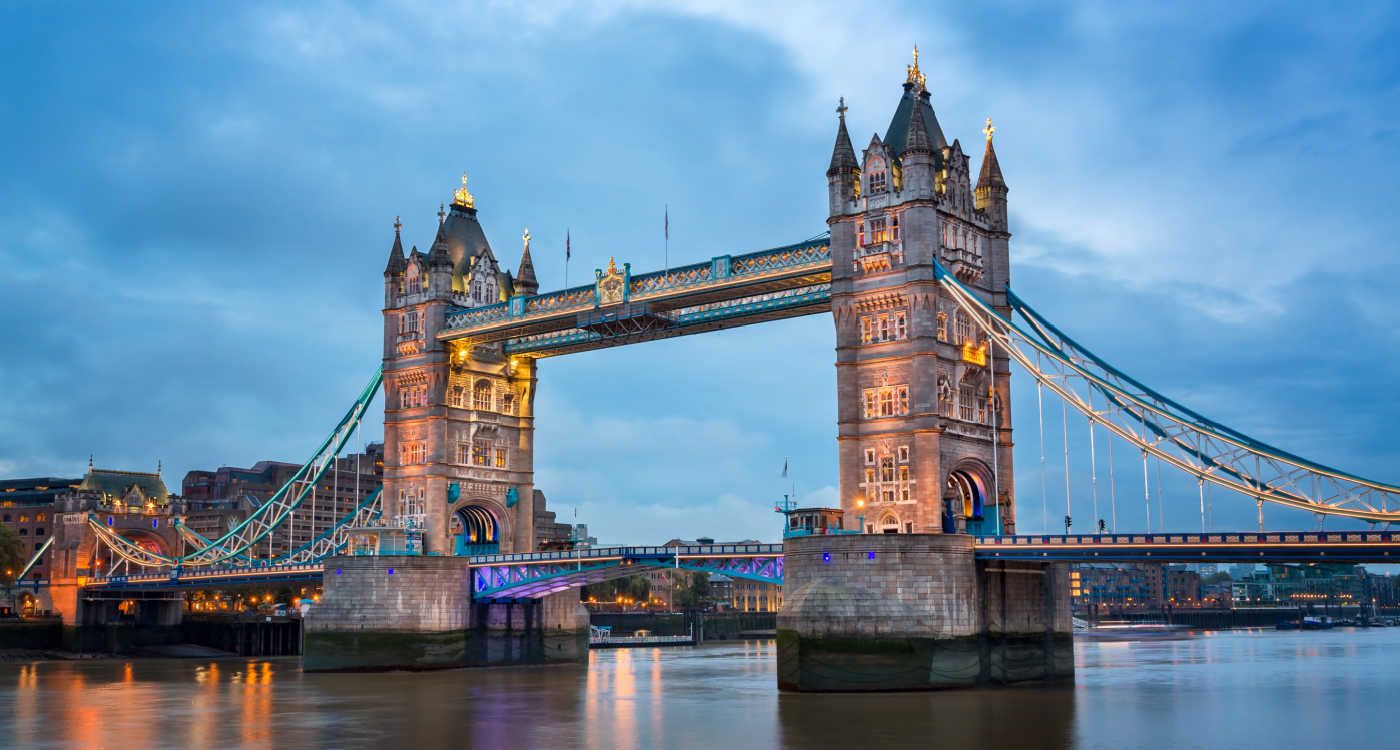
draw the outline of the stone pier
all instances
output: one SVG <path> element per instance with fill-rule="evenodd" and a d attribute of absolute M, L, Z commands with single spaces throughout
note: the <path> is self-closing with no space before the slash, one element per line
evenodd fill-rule
<path fill-rule="evenodd" d="M 972 537 L 952 533 L 792 537 L 785 541 L 784 603 L 778 617 L 778 682 L 780 689 L 796 691 L 865 691 L 918 690 L 1070 680 L 1073 674 L 1072 637 L 1067 573 L 1061 564 L 975 562 Z"/>
<path fill-rule="evenodd" d="M 308 671 L 373 670 L 420 670 L 475 666 L 584 662 L 587 658 L 588 613 L 578 602 L 578 591 L 567 591 L 544 599 L 508 603 L 472 602 L 470 568 L 464 558 L 428 556 L 358 556 L 327 559 L 321 601 L 310 611 L 305 622 L 304 669 Z"/>

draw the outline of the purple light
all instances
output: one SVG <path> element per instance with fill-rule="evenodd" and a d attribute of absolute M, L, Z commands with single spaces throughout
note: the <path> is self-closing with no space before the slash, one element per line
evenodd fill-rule
<path fill-rule="evenodd" d="M 876 555 L 875 551 L 872 550 L 867 553 L 867 559 L 872 560 L 876 559 Z"/>
<path fill-rule="evenodd" d="M 392 567 L 387 569 L 387 574 L 391 576 L 394 574 L 394 570 Z"/>
<path fill-rule="evenodd" d="M 338 576 L 342 574 L 342 570 L 341 568 L 337 568 L 335 572 L 336 575 Z"/>
<path fill-rule="evenodd" d="M 822 558 L 824 563 L 829 563 L 831 559 L 831 556 L 829 552 L 823 552 Z"/>

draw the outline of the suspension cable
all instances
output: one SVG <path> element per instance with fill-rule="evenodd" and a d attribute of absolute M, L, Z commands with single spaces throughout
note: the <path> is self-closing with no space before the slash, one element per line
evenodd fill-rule
<path fill-rule="evenodd" d="M 1043 389 L 1041 384 L 1037 379 L 1037 404 L 1039 431 L 1042 502 L 1042 533 L 1050 533 L 1050 527 L 1048 521 L 1048 501 L 1047 472 L 1045 448 L 1045 437 L 1043 411 Z"/>
<path fill-rule="evenodd" d="M 1148 468 L 1148 455 L 1146 450 L 1142 450 L 1143 484 L 1147 532 L 1151 533 L 1152 529 L 1151 522 L 1151 513 L 1150 490 Z"/>
<path fill-rule="evenodd" d="M 1116 484 L 1115 469 L 1113 457 L 1113 436 L 1111 431 L 1107 439 L 1110 482 L 1111 516 L 1113 534 L 1117 532 L 1116 499 Z"/>
<path fill-rule="evenodd" d="M 1154 464 L 1157 483 L 1157 501 L 1159 516 L 1159 522 L 1158 526 L 1159 532 L 1166 532 L 1164 516 L 1164 500 L 1161 473 L 1161 462 L 1159 458 Z"/>
<path fill-rule="evenodd" d="M 1072 525 L 1071 487 L 1069 459 L 1069 447 L 1067 421 L 1067 403 L 1061 398 L 1062 410 L 1063 448 L 1065 481 L 1066 514 L 1065 525 L 1065 533 L 1069 535 Z"/>
<path fill-rule="evenodd" d="M 1098 531 L 1102 520 L 1100 516 L 1097 501 L 1097 477 L 1094 420 L 1092 414 L 1088 419 L 1091 468 L 1091 493 L 1093 514 L 1092 531 Z M 1090 397 L 1090 404 L 1092 412 L 1092 391 Z"/>

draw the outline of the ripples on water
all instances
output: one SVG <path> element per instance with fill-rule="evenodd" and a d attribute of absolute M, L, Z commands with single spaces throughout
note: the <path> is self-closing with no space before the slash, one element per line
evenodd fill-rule
<path fill-rule="evenodd" d="M 382 674 L 301 674 L 297 659 L 236 659 L 211 662 L 156 660 L 0 664 L 0 748 L 215 748 L 242 747 L 355 748 L 584 748 L 636 750 L 655 748 L 950 748 L 1171 748 L 1372 748 L 1400 746 L 1389 709 L 1400 688 L 1400 628 L 1368 631 L 1206 633 L 1186 640 L 1155 642 L 1076 642 L 1077 682 L 1073 687 L 862 695 L 779 695 L 774 685 L 774 643 L 765 641 L 688 648 L 595 651 L 589 666 Z"/>

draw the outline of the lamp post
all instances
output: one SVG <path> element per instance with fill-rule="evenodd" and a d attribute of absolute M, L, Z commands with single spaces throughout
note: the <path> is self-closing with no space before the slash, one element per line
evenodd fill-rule
<path fill-rule="evenodd" d="M 865 506 L 865 502 L 863 498 L 857 498 L 856 502 L 856 506 L 859 512 L 858 515 L 858 533 L 865 533 L 865 528 L 863 510 Z"/>

